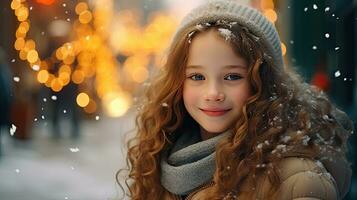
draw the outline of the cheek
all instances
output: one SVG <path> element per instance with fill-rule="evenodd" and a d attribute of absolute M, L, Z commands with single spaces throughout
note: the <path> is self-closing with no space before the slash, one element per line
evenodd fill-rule
<path fill-rule="evenodd" d="M 243 87 L 237 90 L 231 92 L 232 96 L 231 95 L 232 99 L 234 99 L 236 103 L 242 106 L 244 104 L 245 104 L 247 99 L 251 96 L 251 92 L 249 88 L 249 87 L 244 86 L 246 87 Z"/>
<path fill-rule="evenodd" d="M 190 104 L 191 104 L 197 101 L 199 94 L 197 90 L 196 88 L 195 90 L 195 88 L 188 85 L 184 85 L 183 92 L 183 100 L 185 104 L 185 105 Z"/>

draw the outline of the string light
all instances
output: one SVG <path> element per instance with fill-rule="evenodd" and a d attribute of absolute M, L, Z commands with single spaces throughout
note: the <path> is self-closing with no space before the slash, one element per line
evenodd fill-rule
<path fill-rule="evenodd" d="M 113 0 L 102 0 L 92 1 L 93 5 L 93 12 L 89 10 L 89 5 L 85 2 L 80 2 L 76 4 L 75 9 L 78 19 L 74 20 L 70 19 L 73 26 L 74 39 L 65 43 L 53 51 L 50 58 L 41 58 L 36 46 L 36 42 L 28 37 L 28 33 L 30 29 L 29 11 L 26 0 L 11 0 L 11 6 L 19 22 L 16 32 L 16 39 L 14 43 L 14 48 L 18 51 L 20 59 L 26 61 L 31 69 L 36 73 L 36 80 L 42 84 L 56 92 L 60 92 L 63 88 L 71 82 L 80 85 L 80 93 L 85 90 L 89 100 L 86 106 L 81 100 L 81 105 L 77 102 L 88 113 L 95 113 L 98 105 L 92 96 L 98 96 L 107 112 L 110 116 L 120 116 L 126 112 L 130 106 L 132 101 L 132 94 L 124 90 L 120 84 L 120 77 L 125 77 L 129 78 L 130 90 L 138 84 L 144 82 L 148 77 L 149 73 L 147 68 L 150 63 L 149 56 L 154 56 L 153 60 L 157 63 L 164 49 L 167 45 L 176 25 L 174 18 L 163 15 L 159 13 L 154 15 L 151 21 L 147 27 L 143 28 L 139 26 L 139 21 L 135 20 L 134 23 L 126 23 L 130 21 L 129 11 L 122 12 L 121 19 L 117 20 L 116 16 L 113 15 Z M 135 66 L 124 63 L 125 71 L 119 71 L 118 66 L 123 65 L 117 61 L 115 54 L 119 53 L 128 57 L 128 60 L 135 60 L 131 63 L 139 63 Z M 47 6 L 55 2 L 50 0 L 44 1 L 39 2 Z M 114 26 L 111 20 L 115 18 L 115 22 L 122 21 L 123 23 L 118 26 Z M 93 85 L 95 88 L 95 93 L 91 92 Z M 93 81 L 85 81 L 88 79 L 93 79 Z M 120 42 L 125 45 L 120 46 Z M 134 16 L 132 19 L 138 19 Z M 108 33 L 116 33 L 109 35 Z"/>

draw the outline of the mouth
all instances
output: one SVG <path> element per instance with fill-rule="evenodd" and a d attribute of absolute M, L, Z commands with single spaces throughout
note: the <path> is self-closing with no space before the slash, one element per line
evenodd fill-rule
<path fill-rule="evenodd" d="M 225 114 L 229 111 L 232 109 L 220 110 L 216 110 L 218 109 L 212 110 L 200 109 L 202 112 L 209 116 L 221 116 Z"/>

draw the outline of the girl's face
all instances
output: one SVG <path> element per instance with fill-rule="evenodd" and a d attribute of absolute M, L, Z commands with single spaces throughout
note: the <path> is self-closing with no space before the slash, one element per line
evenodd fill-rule
<path fill-rule="evenodd" d="M 250 87 L 247 79 L 248 69 L 248 65 L 246 60 L 240 56 L 237 56 L 228 42 L 224 40 L 214 28 L 199 34 L 193 38 L 189 49 L 188 58 L 185 74 L 186 78 L 184 82 L 183 95 L 183 99 L 185 107 L 190 115 L 197 121 L 201 129 L 201 135 L 203 139 L 207 139 L 225 131 L 233 126 L 240 116 L 242 108 L 250 94 Z"/>

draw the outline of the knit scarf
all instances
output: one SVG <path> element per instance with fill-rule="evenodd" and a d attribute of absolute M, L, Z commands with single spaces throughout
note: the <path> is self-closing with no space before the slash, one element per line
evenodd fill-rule
<path fill-rule="evenodd" d="M 198 131 L 194 131 L 186 131 L 179 136 L 171 148 L 164 150 L 161 155 L 161 183 L 165 189 L 174 194 L 181 195 L 187 195 L 195 189 L 205 183 L 211 180 L 215 171 L 215 147 L 222 138 L 228 136 L 232 131 L 227 131 L 212 138 L 202 141 L 201 137 Z"/>

